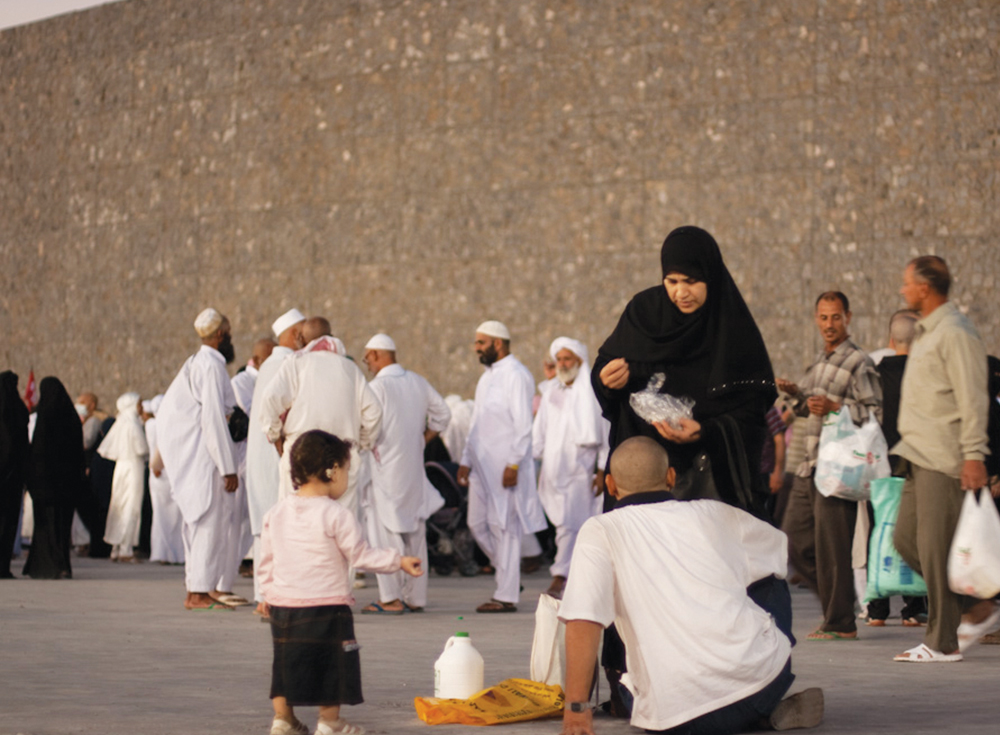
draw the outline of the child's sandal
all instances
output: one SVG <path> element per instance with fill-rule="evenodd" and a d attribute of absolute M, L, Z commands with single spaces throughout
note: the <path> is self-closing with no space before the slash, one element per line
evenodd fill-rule
<path fill-rule="evenodd" d="M 364 735 L 365 731 L 363 727 L 351 724 L 342 719 L 338 719 L 332 722 L 319 721 L 314 735 Z"/>

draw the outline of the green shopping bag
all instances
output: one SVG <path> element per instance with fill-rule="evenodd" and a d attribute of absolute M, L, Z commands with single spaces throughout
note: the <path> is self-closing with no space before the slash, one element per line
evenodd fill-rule
<path fill-rule="evenodd" d="M 927 596 L 927 588 L 923 579 L 906 564 L 894 546 L 893 539 L 902 493 L 904 478 L 888 477 L 871 481 L 871 501 L 874 511 L 874 524 L 869 546 L 866 602 L 895 595 Z"/>

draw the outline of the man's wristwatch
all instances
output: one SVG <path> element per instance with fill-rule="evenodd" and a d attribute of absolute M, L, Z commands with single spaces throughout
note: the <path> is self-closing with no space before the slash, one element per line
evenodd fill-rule
<path fill-rule="evenodd" d="M 566 707 L 573 713 L 581 713 L 589 711 L 591 708 L 589 702 L 570 702 L 566 703 Z"/>

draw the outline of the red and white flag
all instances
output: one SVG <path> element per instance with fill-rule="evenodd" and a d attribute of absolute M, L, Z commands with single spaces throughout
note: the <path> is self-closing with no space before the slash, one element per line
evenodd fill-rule
<path fill-rule="evenodd" d="M 24 400 L 29 410 L 29 411 L 34 409 L 38 402 L 38 391 L 34 376 L 33 369 L 30 369 L 24 396 Z"/>

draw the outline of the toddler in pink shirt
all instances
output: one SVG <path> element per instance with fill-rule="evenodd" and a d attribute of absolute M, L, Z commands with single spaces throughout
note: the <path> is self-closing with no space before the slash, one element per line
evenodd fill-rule
<path fill-rule="evenodd" d="M 313 430 L 300 436 L 290 450 L 292 480 L 297 492 L 280 501 L 264 517 L 259 565 L 261 588 L 269 608 L 274 649 L 271 694 L 275 714 L 270 735 L 308 735 L 308 728 L 295 717 L 293 706 L 316 706 L 320 708 L 316 735 L 356 735 L 365 731 L 338 718 L 341 705 L 362 703 L 359 648 L 354 636 L 351 606 L 354 602 L 349 567 L 390 574 L 401 569 L 414 577 L 423 574 L 417 557 L 402 557 L 394 550 L 371 548 L 363 538 L 360 525 L 349 510 L 337 502 L 347 489 L 351 444 L 323 431 Z"/>

